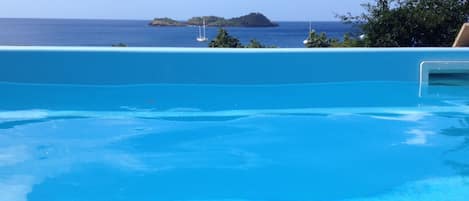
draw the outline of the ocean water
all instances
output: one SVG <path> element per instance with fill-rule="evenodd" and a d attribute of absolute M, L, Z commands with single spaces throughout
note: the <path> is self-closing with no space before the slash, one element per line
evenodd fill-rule
<path fill-rule="evenodd" d="M 118 43 L 124 43 L 130 46 L 137 47 L 147 46 L 154 47 L 207 47 L 208 43 L 200 43 L 195 40 L 198 34 L 198 27 L 152 27 L 148 26 L 149 21 L 97 20 L 74 20 L 52 19 L 0 19 L 0 45 L 53 46 L 111 46 Z M 309 22 L 280 22 L 280 27 L 262 28 L 227 28 L 230 34 L 238 38 L 246 45 L 251 39 L 256 39 L 267 45 L 273 45 L 286 48 L 304 47 L 302 42 L 307 36 L 309 26 Z M 325 32 L 331 37 L 342 38 L 344 34 L 355 30 L 349 25 L 345 25 L 339 22 L 313 22 L 313 28 L 319 32 Z M 218 28 L 210 26 L 207 30 L 207 37 L 210 39 L 214 38 L 217 32 Z"/>
<path fill-rule="evenodd" d="M 309 200 L 332 201 L 466 201 L 469 195 L 469 87 L 463 86 L 431 85 L 419 96 L 419 84 L 403 82 L 352 82 L 345 83 L 274 85 L 183 85 L 167 84 L 110 86 L 94 85 L 86 86 L 0 83 L 0 172 L 0 201 L 84 201 L 127 200 L 152 201 L 211 200 L 242 201 L 300 201 Z"/>

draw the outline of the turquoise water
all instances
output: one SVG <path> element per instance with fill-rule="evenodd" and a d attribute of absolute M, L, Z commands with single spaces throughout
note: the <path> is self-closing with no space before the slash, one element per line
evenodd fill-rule
<path fill-rule="evenodd" d="M 420 90 L 418 84 L 407 82 L 349 82 L 338 83 L 273 85 L 163 85 L 83 86 L 1 83 L 0 88 L 2 95 L 0 102 L 0 193 L 4 201 L 53 201 L 158 200 L 300 201 L 309 200 L 336 201 L 401 200 L 406 201 L 467 200 L 469 193 L 469 87 L 463 86 L 433 85 Z"/>

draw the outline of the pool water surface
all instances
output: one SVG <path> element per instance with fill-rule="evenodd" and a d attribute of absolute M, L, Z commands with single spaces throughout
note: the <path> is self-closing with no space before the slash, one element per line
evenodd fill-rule
<path fill-rule="evenodd" d="M 440 200 L 463 201 L 469 197 L 469 86 L 430 86 L 419 94 L 419 85 L 411 82 L 348 82 L 340 83 L 266 85 L 179 85 L 171 84 L 103 86 L 93 85 L 59 85 L 0 83 L 0 116 L 0 201 L 105 201 L 109 200 L 170 201 L 239 201 L 303 201 L 308 200 L 331 201 L 370 201 L 377 200 L 428 201 Z"/>

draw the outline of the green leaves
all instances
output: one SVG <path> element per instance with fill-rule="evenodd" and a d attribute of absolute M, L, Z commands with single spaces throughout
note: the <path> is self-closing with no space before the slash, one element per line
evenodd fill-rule
<path fill-rule="evenodd" d="M 260 42 L 255 39 L 250 40 L 250 42 L 247 46 L 243 46 L 239 40 L 239 39 L 229 35 L 229 34 L 225 29 L 221 28 L 220 28 L 216 37 L 209 43 L 209 47 L 214 48 L 275 48 L 275 46 L 266 46 L 264 45 Z"/>
<path fill-rule="evenodd" d="M 307 43 L 304 45 L 308 48 L 319 47 L 331 47 L 333 43 L 334 43 L 338 42 L 334 39 L 331 39 L 327 37 L 325 33 L 318 34 L 317 35 L 315 31 L 311 31 L 307 39 Z"/>
<path fill-rule="evenodd" d="M 226 30 L 224 29 L 219 29 L 218 33 L 215 39 L 214 39 L 209 43 L 209 47 L 216 48 L 239 48 L 243 47 L 239 40 L 237 38 L 230 36 Z"/>
<path fill-rule="evenodd" d="M 248 48 L 265 48 L 265 45 L 261 44 L 262 43 L 256 40 L 257 39 L 252 39 L 251 41 L 250 39 L 250 43 L 245 47 Z"/>
<path fill-rule="evenodd" d="M 469 4 L 467 0 L 377 0 L 372 4 L 365 4 L 366 13 L 354 17 L 350 15 L 340 16 L 343 21 L 359 24 L 367 37 L 364 42 L 364 46 L 375 47 L 450 47 L 461 25 L 466 22 L 469 16 Z"/>

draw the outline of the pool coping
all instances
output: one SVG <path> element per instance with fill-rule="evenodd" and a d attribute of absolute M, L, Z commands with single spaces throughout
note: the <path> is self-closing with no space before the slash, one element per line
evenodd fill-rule
<path fill-rule="evenodd" d="M 44 51 L 89 52 L 137 52 L 182 53 L 299 53 L 322 52 L 340 53 L 347 52 L 357 53 L 366 52 L 418 52 L 427 51 L 464 52 L 468 52 L 469 48 L 451 48 L 447 47 L 439 48 L 430 48 L 426 47 L 418 48 L 399 47 L 395 48 L 205 48 L 183 47 L 101 47 L 79 46 L 0 46 L 0 51 Z"/>

